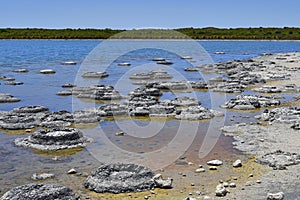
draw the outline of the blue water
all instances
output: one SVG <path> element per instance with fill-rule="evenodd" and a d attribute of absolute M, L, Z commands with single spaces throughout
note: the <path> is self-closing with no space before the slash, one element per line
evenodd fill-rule
<path fill-rule="evenodd" d="M 62 110 L 72 110 L 72 103 L 80 100 L 70 97 L 65 97 L 57 96 L 56 93 L 63 90 L 60 85 L 67 83 L 72 83 L 76 82 L 76 77 L 82 63 L 94 48 L 103 41 L 97 40 L 0 40 L 0 76 L 12 77 L 19 81 L 24 82 L 24 85 L 13 86 L 5 85 L 4 81 L 0 81 L 0 93 L 9 93 L 22 100 L 18 103 L 0 104 L 0 110 L 10 110 L 16 107 L 27 105 L 42 105 L 48 107 L 53 111 Z M 167 70 L 172 68 L 171 73 L 174 77 L 178 77 L 178 74 L 185 79 L 197 81 L 204 78 L 199 74 L 184 72 L 184 67 L 191 67 L 191 63 L 187 60 L 180 59 L 176 54 L 159 49 L 143 49 L 141 48 L 118 57 L 109 67 L 105 68 L 110 75 L 109 77 L 102 80 L 97 80 L 96 84 L 107 84 L 114 85 L 119 83 L 120 90 L 125 95 L 132 89 L 138 87 L 131 84 L 128 78 L 130 74 L 138 72 L 145 72 L 151 69 L 162 68 Z M 209 54 L 214 62 L 221 62 L 236 59 L 244 59 L 254 57 L 266 52 L 270 53 L 289 52 L 300 51 L 300 42 L 284 41 L 197 41 Z M 155 57 L 163 57 L 175 63 L 171 66 L 156 66 L 152 68 L 151 59 Z M 38 74 L 40 69 L 53 69 L 57 74 L 49 75 Z M 129 62 L 133 65 L 129 67 L 117 67 L 118 62 Z M 13 73 L 11 70 L 25 68 L 30 71 L 27 73 Z M 105 55 L 113 55 L 117 50 L 112 47 L 106 52 L 101 52 Z M 75 61 L 79 64 L 66 66 L 60 64 L 64 61 Z M 86 85 L 95 83 L 95 80 L 85 80 Z M 182 53 L 189 53 L 189 49 L 182 48 Z M 120 85 L 120 80 L 125 74 L 127 77 Z M 213 53 L 221 51 L 226 54 L 218 55 Z M 96 66 L 101 68 L 101 62 L 97 61 Z M 164 41 L 156 41 L 160 46 Z M 133 67 L 137 70 L 132 71 Z M 205 99 L 203 104 L 206 105 Z M 203 98 L 206 99 L 204 94 Z M 143 66 L 139 68 L 135 67 Z"/>

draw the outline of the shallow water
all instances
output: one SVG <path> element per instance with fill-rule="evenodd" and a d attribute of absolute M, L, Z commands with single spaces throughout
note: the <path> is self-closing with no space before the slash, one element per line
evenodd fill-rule
<path fill-rule="evenodd" d="M 42 105 L 53 111 L 64 110 L 72 111 L 89 107 L 96 107 L 108 102 L 90 102 L 75 98 L 55 95 L 58 92 L 64 90 L 61 85 L 67 83 L 73 83 L 81 85 L 102 84 L 114 85 L 124 96 L 133 89 L 139 87 L 129 80 L 129 76 L 134 73 L 145 72 L 155 69 L 165 69 L 175 78 L 171 80 L 205 80 L 215 76 L 214 74 L 203 74 L 196 72 L 185 72 L 184 68 L 199 64 L 249 58 L 268 52 L 272 53 L 300 51 L 300 42 L 250 41 L 202 41 L 198 42 L 208 53 L 202 50 L 200 54 L 190 55 L 195 58 L 191 61 L 182 59 L 179 55 L 171 51 L 164 50 L 172 47 L 177 46 L 176 52 L 186 55 L 197 52 L 198 48 L 192 50 L 177 42 L 147 41 L 123 42 L 116 48 L 110 43 L 105 48 L 93 50 L 99 57 L 93 57 L 91 51 L 103 41 L 94 40 L 0 40 L 0 76 L 14 77 L 17 81 L 22 81 L 25 85 L 12 86 L 6 85 L 0 79 L 0 93 L 9 93 L 22 100 L 18 103 L 0 104 L 0 110 L 8 111 L 16 107 L 31 105 Z M 70 151 L 50 152 L 40 152 L 15 146 L 13 142 L 15 138 L 20 136 L 20 132 L 10 131 L 0 131 L 0 194 L 12 187 L 33 181 L 29 177 L 35 172 L 51 172 L 56 174 L 54 181 L 62 182 L 62 178 L 66 178 L 66 171 L 73 167 L 83 170 L 89 170 L 96 167 L 99 162 L 108 161 L 114 161 L 120 157 L 125 160 L 145 164 L 155 169 L 161 167 L 157 155 L 160 155 L 167 162 L 161 165 L 165 166 L 176 162 L 179 156 L 184 156 L 190 161 L 197 161 L 218 155 L 225 158 L 238 153 L 232 147 L 230 138 L 222 136 L 218 130 L 223 124 L 254 121 L 253 116 L 262 111 L 244 112 L 225 111 L 218 106 L 237 94 L 229 94 L 211 93 L 207 91 L 195 91 L 182 93 L 165 92 L 160 99 L 171 99 L 177 96 L 197 96 L 203 106 L 217 109 L 226 113 L 225 118 L 217 118 L 211 121 L 189 122 L 182 122 L 175 120 L 135 118 L 112 121 L 106 120 L 98 124 L 83 129 L 86 135 L 94 138 L 95 142 L 84 149 L 78 149 Z M 110 76 L 101 80 L 95 79 L 80 79 L 80 73 L 88 69 L 92 71 L 105 69 Z M 107 147 L 102 139 L 108 139 L 114 147 L 130 153 L 126 155 L 102 150 Z M 175 63 L 170 66 L 158 65 L 150 59 L 157 57 L 162 57 Z M 141 48 L 119 55 L 120 50 L 134 45 L 138 47 L 147 46 L 150 48 Z M 180 143 L 168 151 L 158 151 L 171 144 L 176 137 L 180 138 Z M 57 73 L 47 75 L 38 73 L 42 69 L 53 69 Z M 12 70 L 22 68 L 28 69 L 29 73 L 13 73 Z M 157 150 L 158 154 L 153 154 L 158 160 L 149 160 L 148 154 Z M 131 62 L 131 67 L 121 67 L 116 65 L 122 62 Z M 61 65 L 65 61 L 76 61 L 77 65 Z M 114 135 L 118 130 L 126 133 L 124 137 Z M 118 58 L 106 66 L 102 66 L 115 57 Z M 221 50 L 226 54 L 218 55 L 213 53 Z M 183 132 L 178 131 L 180 126 L 184 127 Z M 291 96 L 286 93 L 285 97 L 289 100 Z"/>

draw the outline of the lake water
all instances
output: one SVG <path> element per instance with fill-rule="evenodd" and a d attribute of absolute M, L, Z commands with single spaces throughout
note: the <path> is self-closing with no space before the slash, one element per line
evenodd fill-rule
<path fill-rule="evenodd" d="M 205 80 L 216 75 L 212 74 L 205 74 L 189 72 L 185 72 L 183 68 L 205 63 L 222 62 L 236 59 L 245 59 L 257 56 L 263 53 L 272 53 L 300 51 L 300 42 L 274 41 L 193 41 L 190 49 L 188 44 L 175 41 L 123 41 L 118 43 L 95 40 L 0 40 L 0 76 L 12 77 L 25 84 L 14 86 L 6 85 L 0 80 L 0 93 L 10 93 L 21 100 L 20 102 L 0 104 L 0 110 L 8 111 L 16 107 L 32 105 L 41 105 L 47 107 L 52 111 L 65 110 L 69 111 L 98 106 L 107 102 L 88 102 L 69 96 L 57 96 L 57 92 L 62 91 L 61 85 L 67 83 L 74 83 L 78 85 L 108 84 L 115 86 L 124 96 L 133 89 L 139 87 L 128 78 L 131 74 L 139 72 L 146 72 L 152 69 L 166 69 L 174 76 L 173 80 L 191 80 L 196 81 Z M 19 136 L 16 132 L 9 132 L 1 131 L 0 136 L 0 188 L 4 190 L 30 181 L 29 177 L 33 173 L 40 171 L 54 171 L 64 177 L 65 171 L 75 166 L 82 169 L 87 169 L 95 167 L 98 159 L 95 155 L 98 151 L 94 151 L 101 142 L 97 140 L 86 150 L 60 153 L 62 161 L 53 161 L 52 159 L 55 153 L 42 153 L 14 146 L 12 141 Z M 122 149 L 140 154 L 143 160 L 142 154 L 160 149 L 174 138 L 180 124 L 177 120 L 164 121 L 156 120 L 150 123 L 148 119 L 125 119 L 118 121 L 106 121 L 86 129 L 91 136 L 101 128 L 112 143 Z M 168 92 L 163 94 L 162 99 L 168 99 L 184 95 L 196 95 L 204 106 L 211 107 L 224 111 L 217 107 L 227 99 L 232 98 L 235 94 L 226 95 L 222 94 L 198 91 L 193 93 L 175 93 Z M 188 146 L 188 150 L 184 149 L 180 153 L 187 153 L 191 160 L 198 160 L 199 150 L 205 142 L 207 132 L 217 132 L 218 126 L 210 130 L 211 122 L 204 121 L 197 124 L 197 133 Z M 216 142 L 208 156 L 219 154 L 225 157 L 238 152 L 231 148 L 231 139 L 218 135 L 209 136 Z M 236 113 L 228 111 L 222 124 L 228 124 L 232 123 L 229 119 L 235 115 L 235 120 L 241 122 L 255 119 L 244 118 L 258 113 Z M 82 79 L 80 75 L 88 70 L 93 71 L 106 71 L 110 76 L 100 80 Z M 114 135 L 115 131 L 120 131 L 120 126 L 137 137 L 125 137 L 121 139 Z M 156 65 L 152 58 L 162 57 L 175 63 L 170 66 Z M 53 69 L 57 73 L 47 75 L 38 73 L 43 69 Z M 148 127 L 159 127 L 163 125 L 158 134 L 153 137 L 153 129 Z M 29 73 L 14 73 L 13 70 L 23 68 L 28 69 Z M 116 64 L 126 62 L 132 63 L 130 67 L 121 67 Z M 65 61 L 76 61 L 77 65 L 61 65 Z M 151 135 L 151 137 L 143 138 L 137 136 L 141 129 L 144 135 Z M 193 56 L 192 60 L 181 59 L 180 55 Z M 186 128 L 195 126 L 188 122 L 182 122 Z M 214 54 L 214 52 L 225 52 L 225 54 Z M 56 180 L 62 182 L 61 177 Z M 215 124 L 219 123 L 217 118 Z"/>

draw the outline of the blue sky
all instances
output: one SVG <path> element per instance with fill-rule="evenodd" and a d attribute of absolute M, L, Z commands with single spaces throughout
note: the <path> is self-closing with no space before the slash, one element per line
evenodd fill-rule
<path fill-rule="evenodd" d="M 28 27 L 49 28 L 105 28 L 122 29 L 145 28 L 167 28 L 190 27 L 206 27 L 210 26 L 217 27 L 283 27 L 285 26 L 300 27 L 300 0 L 199 0 L 0 0 L 0 27 L 20 27 L 24 28 Z"/>

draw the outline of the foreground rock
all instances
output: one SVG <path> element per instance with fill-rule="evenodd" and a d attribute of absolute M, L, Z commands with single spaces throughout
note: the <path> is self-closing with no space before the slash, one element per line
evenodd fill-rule
<path fill-rule="evenodd" d="M 16 187 L 5 193 L 0 199 L 1 200 L 80 200 L 79 196 L 75 194 L 72 190 L 66 187 L 58 185 L 52 184 L 43 184 L 40 183 L 36 184 L 29 184 Z"/>
<path fill-rule="evenodd" d="M 220 184 L 216 186 L 216 188 L 215 195 L 219 197 L 223 197 L 226 196 L 226 195 L 228 192 L 226 188 L 225 188 L 223 184 Z"/>
<path fill-rule="evenodd" d="M 230 100 L 220 107 L 224 108 L 240 110 L 251 110 L 264 107 L 277 106 L 281 104 L 281 102 L 275 97 L 268 96 L 252 95 L 238 95 L 238 96 Z"/>
<path fill-rule="evenodd" d="M 18 102 L 21 100 L 17 98 L 16 98 L 12 95 L 10 94 L 0 93 L 0 103 L 11 103 Z"/>
<path fill-rule="evenodd" d="M 26 138 L 16 138 L 14 142 L 18 146 L 27 147 L 36 149 L 40 150 L 49 151 L 57 150 L 74 148 L 79 147 L 84 147 L 91 142 L 92 142 L 92 139 L 84 137 L 82 133 L 82 132 L 77 129 L 70 128 L 66 128 L 64 129 L 41 130 L 39 130 L 35 132 L 31 135 Z"/>
<path fill-rule="evenodd" d="M 167 188 L 172 188 L 171 184 L 169 180 L 165 181 L 162 180 L 160 175 L 156 176 L 150 169 L 143 166 L 132 164 L 124 164 L 118 163 L 116 164 L 103 164 L 98 168 L 91 173 L 87 178 L 84 184 L 85 187 L 96 192 L 101 193 L 107 192 L 112 193 L 137 192 L 148 190 L 150 190 L 156 187 Z"/>

